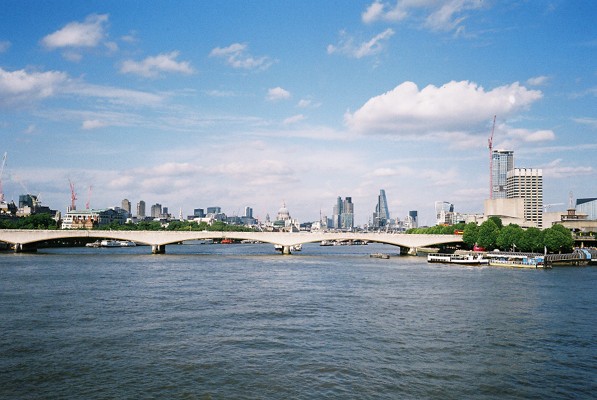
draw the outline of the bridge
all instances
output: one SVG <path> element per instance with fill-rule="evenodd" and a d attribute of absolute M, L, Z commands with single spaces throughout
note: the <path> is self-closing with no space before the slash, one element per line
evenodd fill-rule
<path fill-rule="evenodd" d="M 11 244 L 16 252 L 29 251 L 35 251 L 38 243 L 63 239 L 85 238 L 124 240 L 142 244 L 150 245 L 153 254 L 163 254 L 167 245 L 186 241 L 211 239 L 220 240 L 224 239 L 239 240 L 246 240 L 269 243 L 282 246 L 283 254 L 290 254 L 292 246 L 325 241 L 340 241 L 357 240 L 384 243 L 401 247 L 402 252 L 421 247 L 435 246 L 445 244 L 462 242 L 462 235 L 394 234 L 390 233 L 344 232 L 241 232 L 203 231 L 123 231 L 101 230 L 7 230 L 0 230 L 0 241 Z"/>

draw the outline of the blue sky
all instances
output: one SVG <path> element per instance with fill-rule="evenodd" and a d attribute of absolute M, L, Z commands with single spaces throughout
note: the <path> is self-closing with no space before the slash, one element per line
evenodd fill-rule
<path fill-rule="evenodd" d="M 593 1 L 550 1 L 410 0 L 381 2 L 370 1 L 228 1 L 224 2 L 194 1 L 163 2 L 111 1 L 4 2 L 0 20 L 0 152 L 9 154 L 2 182 L 7 201 L 25 192 L 39 194 L 44 204 L 64 211 L 70 202 L 69 178 L 75 185 L 80 209 L 88 202 L 96 208 L 120 205 L 122 198 L 167 206 L 173 214 L 192 214 L 192 209 L 218 205 L 229 215 L 242 215 L 245 206 L 253 207 L 255 217 L 274 216 L 284 201 L 292 216 L 302 221 L 318 220 L 320 213 L 330 216 L 337 196 L 353 197 L 356 224 L 365 224 L 374 210 L 379 190 L 385 188 L 392 217 L 404 218 L 410 210 L 418 210 L 423 224 L 434 224 L 434 201 L 450 201 L 458 212 L 481 212 L 488 193 L 488 139 L 495 114 L 494 148 L 514 150 L 516 166 L 544 169 L 544 202 L 565 210 L 570 192 L 577 198 L 597 196 L 595 153 L 597 149 L 597 4 Z"/>

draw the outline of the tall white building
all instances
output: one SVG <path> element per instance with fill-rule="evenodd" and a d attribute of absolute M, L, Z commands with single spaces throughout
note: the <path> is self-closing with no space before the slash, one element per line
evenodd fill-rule
<path fill-rule="evenodd" d="M 537 227 L 542 228 L 543 224 L 543 184 L 542 169 L 528 168 L 515 168 L 507 173 L 507 198 L 511 199 L 522 198 L 524 201 L 524 209 L 523 211 L 524 219 L 535 223 Z"/>
<path fill-rule="evenodd" d="M 453 225 L 455 222 L 454 205 L 446 201 L 435 201 L 436 221 L 436 225 Z"/>

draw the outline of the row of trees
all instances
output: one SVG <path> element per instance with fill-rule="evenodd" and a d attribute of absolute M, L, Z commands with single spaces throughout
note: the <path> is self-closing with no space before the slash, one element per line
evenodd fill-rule
<path fill-rule="evenodd" d="M 497 217 L 491 217 L 480 225 L 474 222 L 466 224 L 461 223 L 451 226 L 436 226 L 428 228 L 421 228 L 411 229 L 406 233 L 431 234 L 447 234 L 462 233 L 464 242 L 470 250 L 476 245 L 490 251 L 496 249 L 504 251 L 541 252 L 546 248 L 549 253 L 570 252 L 574 245 L 574 240 L 570 231 L 562 225 L 558 224 L 543 230 L 536 228 L 523 229 L 514 223 L 503 227 L 501 219 Z"/>
<path fill-rule="evenodd" d="M 40 213 L 18 218 L 0 218 L 0 229 L 58 229 L 57 223 L 50 214 L 44 213 Z"/>
<path fill-rule="evenodd" d="M 142 221 L 135 224 L 133 223 L 129 223 L 121 224 L 117 222 L 102 226 L 96 229 L 107 230 L 145 230 L 158 231 L 160 230 L 175 231 L 254 231 L 251 228 L 239 225 L 230 225 L 220 221 L 216 221 L 210 225 L 205 222 L 198 223 L 195 221 L 170 221 L 165 228 L 159 221 Z"/>

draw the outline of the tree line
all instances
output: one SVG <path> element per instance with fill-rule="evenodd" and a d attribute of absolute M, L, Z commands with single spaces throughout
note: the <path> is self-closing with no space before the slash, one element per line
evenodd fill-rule
<path fill-rule="evenodd" d="M 572 252 L 574 241 L 571 231 L 560 224 L 556 224 L 549 228 L 542 230 L 533 227 L 525 229 L 515 224 L 503 225 L 500 217 L 490 217 L 480 225 L 474 222 L 466 224 L 462 223 L 451 226 L 436 226 L 428 228 L 419 228 L 411 229 L 406 233 L 447 234 L 461 233 L 463 237 L 463 242 L 471 250 L 475 245 L 489 251 L 496 249 L 504 251 L 537 252 L 543 252 L 545 248 L 549 253 Z"/>

